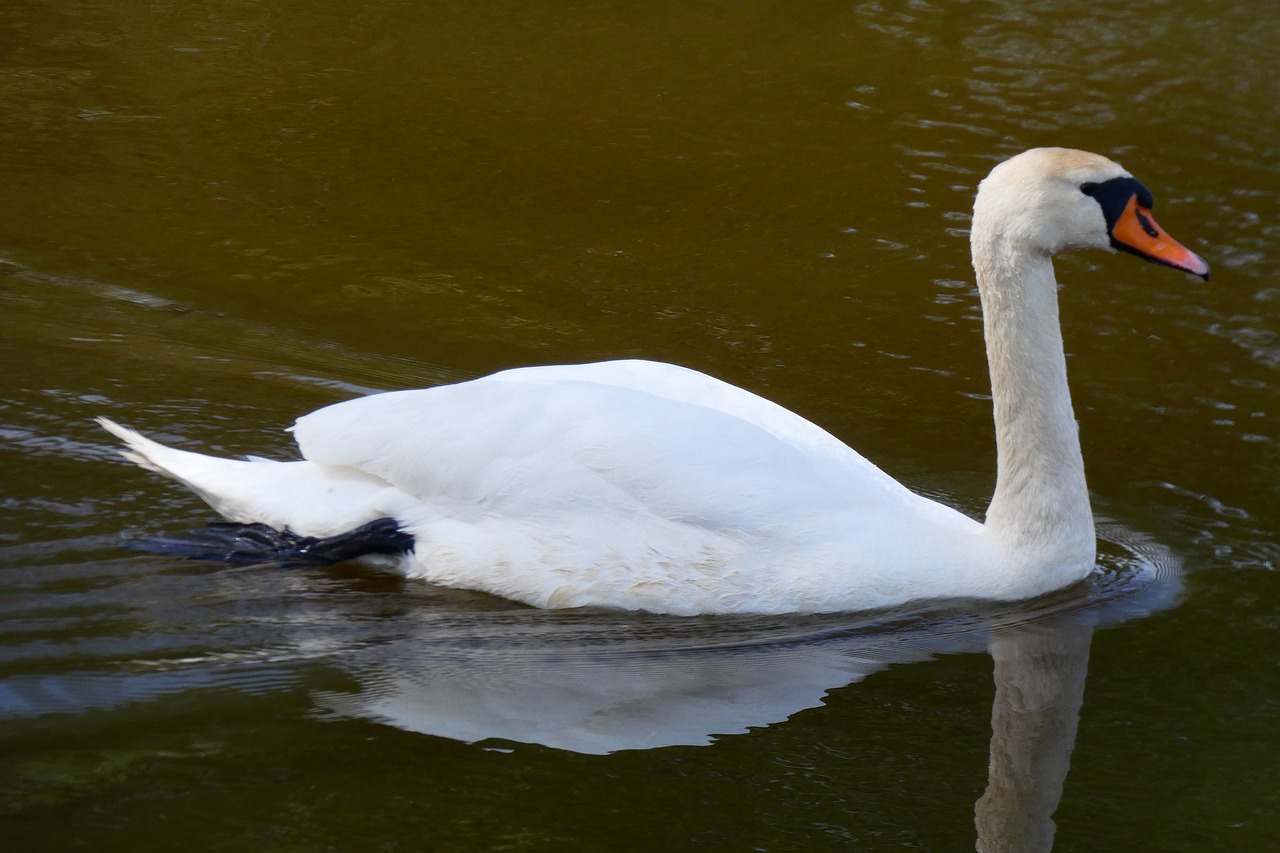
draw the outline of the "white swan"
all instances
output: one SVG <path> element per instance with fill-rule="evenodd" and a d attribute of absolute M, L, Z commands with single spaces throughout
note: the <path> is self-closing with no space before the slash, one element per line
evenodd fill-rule
<path fill-rule="evenodd" d="M 1120 166 L 1101 156 L 1068 149 L 1030 150 L 997 166 L 979 186 L 970 242 L 984 313 L 998 452 L 997 485 L 984 524 L 908 490 L 820 427 L 747 391 L 685 368 L 644 361 L 522 368 L 455 385 L 374 395 L 330 406 L 300 418 L 293 428 L 304 461 L 228 460 L 172 449 L 101 418 L 102 425 L 127 443 L 126 458 L 187 485 L 227 519 L 313 537 L 351 538 L 361 551 L 374 534 L 401 531 L 399 565 L 406 574 L 446 585 L 481 590 L 540 607 L 604 606 L 675 614 L 815 612 L 875 608 L 935 597 L 1026 598 L 1076 582 L 1094 567 L 1095 537 L 1061 340 L 1052 253 L 1077 248 L 1116 248 L 1206 278 L 1209 266 L 1162 231 L 1151 218 L 1151 194 Z M 377 519 L 388 519 L 363 539 L 345 534 Z"/>

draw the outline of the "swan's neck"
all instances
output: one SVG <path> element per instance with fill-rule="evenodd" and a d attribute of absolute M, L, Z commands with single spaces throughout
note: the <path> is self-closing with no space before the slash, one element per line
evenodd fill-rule
<path fill-rule="evenodd" d="M 1032 562 L 1064 571 L 1084 572 L 1094 561 L 1095 538 L 1076 423 L 1071 405 L 1059 318 L 1056 282 L 1049 254 L 1025 249 L 998 234 L 988 239 L 974 237 L 974 261 L 982 302 L 992 390 L 997 449 L 997 482 L 985 525 L 1007 556 L 1018 563 Z"/>

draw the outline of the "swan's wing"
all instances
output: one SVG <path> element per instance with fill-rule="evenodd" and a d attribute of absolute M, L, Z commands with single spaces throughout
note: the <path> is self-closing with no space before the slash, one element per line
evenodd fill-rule
<path fill-rule="evenodd" d="M 539 377 L 536 371 L 423 390 L 381 394 L 337 404 L 301 418 L 293 430 L 306 459 L 366 471 L 427 502 L 447 501 L 452 513 L 500 514 L 535 519 L 606 506 L 611 513 L 628 510 L 715 525 L 786 523 L 806 515 L 865 505 L 870 512 L 889 505 L 914 505 L 920 499 L 808 422 L 750 394 L 688 371 L 650 371 L 643 379 L 659 375 L 673 380 L 659 394 L 618 383 L 602 384 L 555 367 Z M 693 397 L 700 387 L 712 391 L 714 407 L 679 399 Z M 824 437 L 844 450 L 841 460 L 819 450 Z M 787 431 L 802 438 L 786 441 Z"/>
<path fill-rule="evenodd" d="M 835 463 L 859 469 L 871 469 L 865 475 L 891 479 L 870 462 L 827 431 L 789 410 L 765 398 L 695 370 L 671 364 L 644 360 L 616 360 L 576 365 L 558 365 L 518 368 L 500 372 L 476 381 L 499 381 L 508 382 L 583 381 L 640 391 L 660 398 L 703 407 L 741 419 L 773 435 L 781 441 L 831 459 Z"/>

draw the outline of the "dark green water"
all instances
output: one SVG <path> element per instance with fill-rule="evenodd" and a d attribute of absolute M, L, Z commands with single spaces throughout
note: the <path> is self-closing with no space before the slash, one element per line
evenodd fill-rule
<path fill-rule="evenodd" d="M 1055 817 L 1055 851 L 1272 851 L 1280 835 L 1278 452 L 1280 161 L 1280 14 L 1267 3 L 566 3 L 18 2 L 0 7 L 0 846 L 7 850 L 883 850 L 1044 849 Z M 975 184 L 998 158 L 1048 143 L 1093 149 L 1120 160 L 1155 192 L 1161 224 L 1214 265 L 1209 285 L 1120 256 L 1081 255 L 1058 262 L 1073 392 L 1096 512 L 1106 520 L 1101 576 L 1088 587 L 1019 606 L 966 605 L 817 619 L 673 619 L 609 613 L 544 613 L 353 567 L 214 569 L 123 552 L 120 534 L 180 529 L 209 517 L 199 500 L 122 462 L 90 418 L 103 413 L 179 445 L 227 453 L 289 454 L 286 426 L 301 412 L 367 391 L 438 384 L 513 365 L 636 355 L 688 364 L 767 395 L 827 427 L 906 483 L 976 514 L 986 505 L 995 472 L 985 363 L 965 230 Z"/>

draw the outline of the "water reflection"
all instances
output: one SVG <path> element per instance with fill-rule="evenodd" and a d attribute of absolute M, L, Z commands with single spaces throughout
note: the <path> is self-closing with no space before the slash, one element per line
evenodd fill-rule
<path fill-rule="evenodd" d="M 920 661 L 936 654 L 990 650 L 997 663 L 998 704 L 1014 689 L 1028 702 L 1037 678 L 1053 680 L 1047 648 L 1068 648 L 1065 632 L 1166 607 L 1177 591 L 1177 578 L 1167 565 L 1133 557 L 1082 586 L 1018 605 L 969 604 L 963 607 L 814 617 L 668 618 L 626 613 L 554 612 L 507 608 L 459 614 L 444 622 L 436 614 L 405 612 L 396 621 L 404 633 L 374 641 L 338 655 L 335 662 L 361 685 L 356 692 L 322 692 L 316 699 L 328 713 L 366 718 L 416 732 L 471 742 L 494 740 L 534 744 L 591 754 L 679 745 L 698 745 L 779 722 L 804 709 L 819 706 L 826 692 L 855 682 L 891 664 Z"/>
<path fill-rule="evenodd" d="M 1030 853 L 1052 849 L 1056 811 L 1068 770 L 1084 693 L 1090 645 L 1095 627 L 1169 606 L 1180 587 L 1169 565 L 1132 560 L 1082 587 L 1022 605 L 822 618 L 668 620 L 622 614 L 549 615 L 535 611 L 501 611 L 456 625 L 451 635 L 435 628 L 429 636 L 410 634 L 346 657 L 341 665 L 361 683 L 357 691 L 321 691 L 314 696 L 326 714 L 364 718 L 415 732 L 492 746 L 511 741 L 595 754 L 679 745 L 699 745 L 780 722 L 799 711 L 820 705 L 826 692 L 855 682 L 891 664 L 918 661 L 936 654 L 988 650 L 993 658 L 995 687 L 987 789 L 974 806 L 978 850 Z"/>
<path fill-rule="evenodd" d="M 717 738 L 780 722 L 800 710 L 820 705 L 826 691 L 857 680 L 892 663 L 922 659 L 930 650 L 912 642 L 912 633 L 870 621 L 829 630 L 853 633 L 852 639 L 806 638 L 803 623 L 768 624 L 752 618 L 719 625 L 712 619 L 673 637 L 644 620 L 595 614 L 585 624 L 528 635 L 495 625 L 478 632 L 498 641 L 409 636 L 389 647 L 374 648 L 343 663 L 362 683 L 359 693 L 327 693 L 318 697 L 322 705 L 335 713 L 364 717 L 412 731 L 470 742 L 493 740 L 535 744 L 592 754 L 680 745 L 706 745 Z"/>
<path fill-rule="evenodd" d="M 919 661 L 939 653 L 982 651 L 989 633 L 1010 619 L 1037 618 L 1017 613 L 985 615 L 899 612 L 842 618 L 698 619 L 678 623 L 632 614 L 583 613 L 550 618 L 542 612 L 505 610 L 472 613 L 448 627 L 428 619 L 421 629 L 338 656 L 338 665 L 359 682 L 358 692 L 320 692 L 317 702 L 331 713 L 366 718 L 416 732 L 470 742 L 508 741 L 592 754 L 670 746 L 711 744 L 719 737 L 779 723 L 799 711 L 820 705 L 826 692 L 860 680 L 889 665 Z M 1054 602 L 1051 610 L 1080 605 L 1080 601 Z M 1012 627 L 1001 636 L 1016 636 Z"/>
<path fill-rule="evenodd" d="M 1070 615 L 993 634 L 989 647 L 994 663 L 995 696 L 993 701 L 988 786 L 974 808 L 978 840 L 977 849 L 983 853 L 1038 853 L 1052 849 L 1055 825 L 1051 817 L 1058 807 L 1075 739 L 1083 699 L 1093 624 Z"/>

